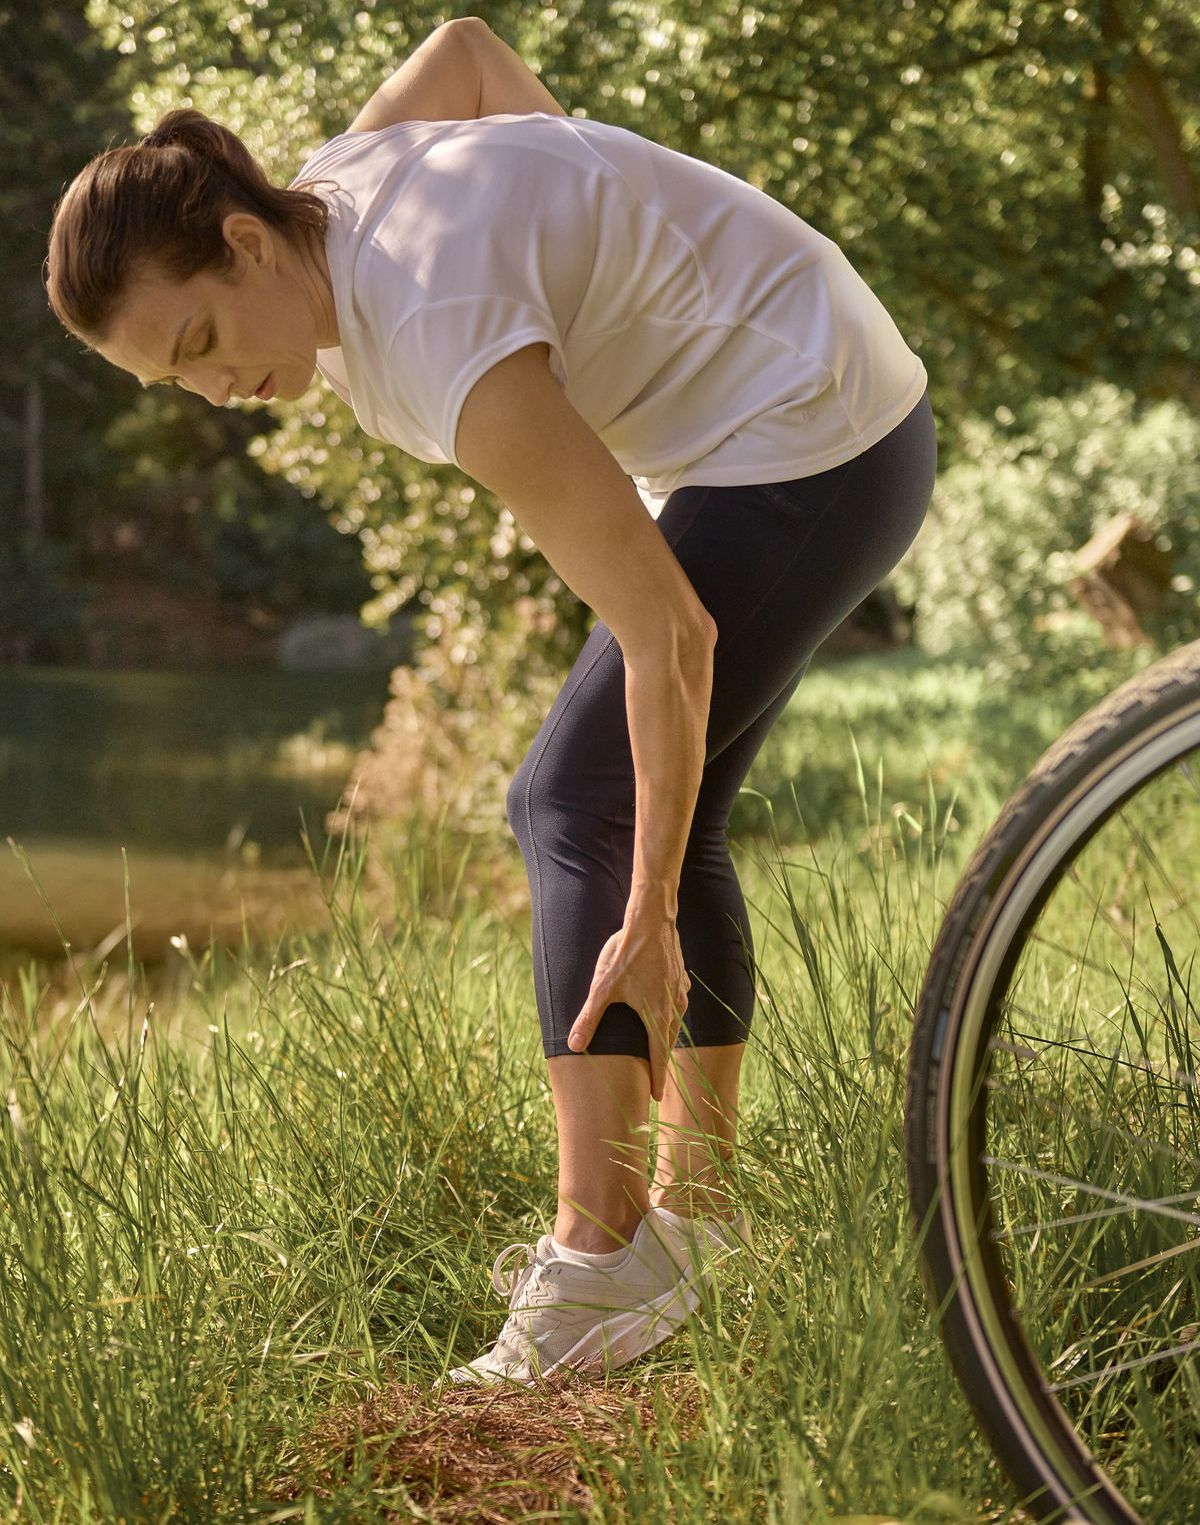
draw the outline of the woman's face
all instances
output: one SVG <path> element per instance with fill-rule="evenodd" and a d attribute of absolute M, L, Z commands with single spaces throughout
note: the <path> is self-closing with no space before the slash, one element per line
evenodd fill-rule
<path fill-rule="evenodd" d="M 227 280 L 205 271 L 182 283 L 149 276 L 137 281 L 124 301 L 104 342 L 93 346 L 105 359 L 136 376 L 143 385 L 173 382 L 204 397 L 215 406 L 251 397 L 269 378 L 268 397 L 299 398 L 312 383 L 318 349 L 339 345 L 332 290 L 322 242 L 316 238 L 313 252 L 302 257 L 259 217 L 238 211 L 225 217 L 222 230 L 237 259 Z"/>

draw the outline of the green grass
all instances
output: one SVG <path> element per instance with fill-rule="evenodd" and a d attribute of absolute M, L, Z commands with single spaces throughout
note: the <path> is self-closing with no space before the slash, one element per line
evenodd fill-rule
<path fill-rule="evenodd" d="M 853 836 L 867 828 L 853 750 L 860 753 L 871 807 L 928 819 L 931 792 L 939 818 L 950 818 L 950 827 L 978 840 L 1018 781 L 1066 726 L 1127 674 L 1120 659 L 1093 667 L 1071 689 L 1045 688 L 1027 682 L 1007 687 L 989 683 L 976 662 L 934 657 L 907 647 L 888 654 L 843 660 L 823 660 L 820 653 L 754 761 L 746 782 L 754 790 L 735 802 L 731 833 L 769 831 L 768 800 L 775 808 L 780 833 L 819 836 L 836 827 Z"/>
<path fill-rule="evenodd" d="M 528 917 L 503 920 L 418 847 L 394 862 L 397 920 L 390 935 L 359 893 L 364 857 L 355 851 L 323 867 L 330 932 L 283 939 L 271 953 L 192 955 L 190 990 L 168 1011 L 147 1005 L 131 964 L 126 1002 L 113 1000 L 104 969 L 85 975 L 73 997 L 45 1000 L 33 969 L 6 1004 L 0 1064 L 0 1257 L 0 1508 L 18 1521 L 546 1519 L 808 1522 L 868 1513 L 923 1523 L 1022 1519 L 952 1377 L 917 1277 L 903 1170 L 902 1097 L 912 1011 L 945 904 L 987 817 L 997 753 L 976 730 L 963 774 L 921 778 L 914 733 L 950 759 L 980 695 L 953 708 L 950 680 L 894 713 L 885 756 L 860 740 L 863 772 L 831 701 L 869 692 L 864 662 L 854 678 L 813 670 L 769 743 L 811 761 L 780 774 L 802 808 L 760 802 L 777 835 L 734 842 L 761 966 L 761 999 L 743 1072 L 735 1185 L 755 1224 L 756 1249 L 730 1262 L 711 1301 L 667 1345 L 553 1406 L 533 1394 L 435 1394 L 430 1385 L 487 1346 L 506 1314 L 489 1281 L 495 1253 L 552 1226 L 557 1186 L 554 1115 L 534 1010 Z M 805 778 L 838 759 L 856 794 L 813 836 Z M 953 829 L 946 796 L 976 801 L 969 829 Z M 1042 716 L 1051 735 L 1082 706 Z M 937 708 L 957 722 L 922 729 Z"/>

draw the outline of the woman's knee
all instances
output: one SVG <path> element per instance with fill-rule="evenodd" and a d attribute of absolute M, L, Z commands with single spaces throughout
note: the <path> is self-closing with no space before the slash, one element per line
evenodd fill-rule
<path fill-rule="evenodd" d="M 519 841 L 534 841 L 543 846 L 566 841 L 582 843 L 602 836 L 607 843 L 614 832 L 632 824 L 634 783 L 631 777 L 628 789 L 610 787 L 597 778 L 586 776 L 581 768 L 561 767 L 531 751 L 517 769 L 506 792 L 506 814 L 511 829 Z"/>
<path fill-rule="evenodd" d="M 555 785 L 553 768 L 535 751 L 530 751 L 516 771 L 506 793 L 506 814 L 510 827 L 518 839 L 541 838 L 544 834 L 547 822 L 563 808 L 561 792 Z"/>
<path fill-rule="evenodd" d="M 510 781 L 506 794 L 506 815 L 511 831 L 520 839 L 525 832 L 527 817 L 526 797 L 528 792 L 530 759 L 528 754 Z"/>

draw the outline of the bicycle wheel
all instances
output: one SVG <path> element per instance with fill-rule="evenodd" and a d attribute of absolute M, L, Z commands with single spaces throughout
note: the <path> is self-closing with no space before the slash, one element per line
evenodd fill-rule
<path fill-rule="evenodd" d="M 1171 1524 L 1200 1518 L 1200 1148 L 1200 1031 L 1189 976 L 1200 939 L 1200 640 L 1153 664 L 1084 715 L 1045 753 L 980 842 L 947 908 L 918 1002 L 906 1093 L 906 1151 L 910 1195 L 927 1291 L 943 1314 L 942 1334 L 953 1368 L 1005 1470 L 1039 1520 Z"/>

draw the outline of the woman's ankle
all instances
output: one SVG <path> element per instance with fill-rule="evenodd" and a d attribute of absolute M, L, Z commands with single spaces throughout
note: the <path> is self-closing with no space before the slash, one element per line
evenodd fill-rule
<path fill-rule="evenodd" d="M 629 1247 L 644 1215 L 638 1210 L 634 1216 L 627 1208 L 622 1214 L 613 1213 L 609 1219 L 598 1213 L 603 1227 L 575 1213 L 565 1213 L 560 1209 L 553 1231 L 553 1236 L 560 1245 L 587 1254 L 607 1254 Z"/>

